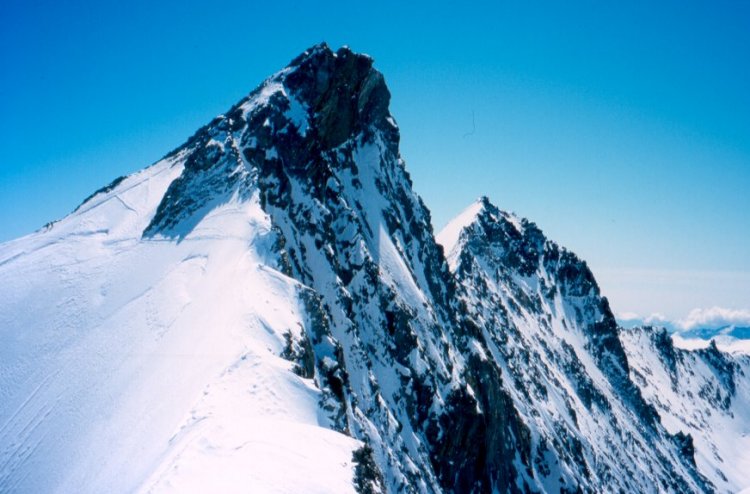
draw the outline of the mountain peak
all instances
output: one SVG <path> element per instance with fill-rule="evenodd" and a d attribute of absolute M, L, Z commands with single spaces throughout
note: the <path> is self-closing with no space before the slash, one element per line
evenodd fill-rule
<path fill-rule="evenodd" d="M 482 206 L 483 208 L 487 208 L 490 207 L 495 208 L 495 207 L 490 200 L 487 195 L 481 195 L 475 202 Z"/>
<path fill-rule="evenodd" d="M 312 46 L 304 51 L 290 62 L 289 66 L 296 66 L 301 64 L 305 60 L 315 56 L 322 53 L 333 53 L 330 47 L 324 40 Z"/>
<path fill-rule="evenodd" d="M 491 202 L 487 196 L 481 196 L 451 221 L 437 234 L 436 239 L 439 244 L 443 246 L 451 269 L 455 268 L 461 248 L 461 241 L 464 237 L 464 232 L 476 227 L 478 232 L 486 232 L 499 228 L 508 232 L 510 236 L 517 237 L 523 235 L 529 224 L 537 230 L 535 226 L 512 213 L 501 210 Z"/>
<path fill-rule="evenodd" d="M 329 46 L 327 42 L 323 41 L 312 46 L 304 51 L 289 63 L 289 67 L 301 66 L 305 61 L 319 59 L 320 57 L 327 58 L 334 58 L 352 56 L 368 59 L 372 61 L 372 57 L 368 55 L 354 52 L 348 45 L 344 45 L 335 51 Z"/>
<path fill-rule="evenodd" d="M 332 153 L 350 153 L 359 145 L 377 142 L 393 156 L 398 157 L 399 131 L 389 112 L 390 94 L 381 73 L 373 67 L 373 59 L 344 47 L 335 52 L 324 42 L 306 50 L 283 69 L 272 76 L 227 112 L 201 129 L 169 157 L 183 153 L 184 171 L 170 186 L 152 221 L 143 233 L 147 237 L 159 233 L 169 236 L 183 237 L 201 217 L 201 212 L 208 212 L 211 203 L 229 200 L 234 194 L 249 195 L 258 177 L 270 186 L 264 188 L 263 199 L 280 206 L 286 204 L 288 197 L 286 185 L 291 177 L 299 178 L 318 198 L 325 192 L 338 160 L 332 158 Z"/>
<path fill-rule="evenodd" d="M 329 148 L 335 148 L 346 140 L 361 132 L 367 132 L 371 126 L 382 129 L 392 127 L 392 122 L 389 113 L 390 94 L 381 73 L 373 68 L 373 59 L 367 55 L 355 53 L 347 47 L 342 47 L 334 53 L 327 44 L 322 43 L 312 47 L 293 60 L 289 67 L 293 69 L 285 76 L 284 84 L 308 109 L 314 120 L 318 135 L 324 145 Z"/>
<path fill-rule="evenodd" d="M 451 252 L 457 244 L 464 229 L 474 223 L 479 215 L 491 204 L 486 196 L 482 196 L 475 201 L 454 218 L 446 224 L 440 232 L 436 236 L 437 242 L 442 245 L 446 253 Z"/>

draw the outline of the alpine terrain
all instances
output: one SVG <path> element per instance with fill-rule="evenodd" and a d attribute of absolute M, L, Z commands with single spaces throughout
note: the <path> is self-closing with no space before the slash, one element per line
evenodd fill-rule
<path fill-rule="evenodd" d="M 370 57 L 321 44 L 310 48 L 155 164 L 96 191 L 71 214 L 33 234 L 0 245 L 0 492 L 237 492 L 304 493 L 737 492 L 750 485 L 750 358 L 710 348 L 692 351 L 677 349 L 664 331 L 652 328 L 620 329 L 585 262 L 550 240 L 531 222 L 502 211 L 482 197 L 435 236 L 428 209 L 414 191 L 399 151 L 399 129 L 389 111 L 390 92 Z"/>

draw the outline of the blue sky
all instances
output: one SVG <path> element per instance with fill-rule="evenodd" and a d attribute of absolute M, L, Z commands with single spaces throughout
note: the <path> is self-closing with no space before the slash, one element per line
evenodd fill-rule
<path fill-rule="evenodd" d="M 402 130 L 402 151 L 416 188 L 432 211 L 437 229 L 479 195 L 487 195 L 498 205 L 536 221 L 549 236 L 588 260 L 616 311 L 681 317 L 691 309 L 718 306 L 746 310 L 750 302 L 750 2 L 495 2 L 482 4 L 382 2 L 373 3 L 267 2 L 65 2 L 4 0 L 0 12 L 0 241 L 23 235 L 72 210 L 88 194 L 116 177 L 153 163 L 307 47 L 324 39 L 335 48 L 344 44 L 373 56 L 392 90 L 392 111 Z"/>

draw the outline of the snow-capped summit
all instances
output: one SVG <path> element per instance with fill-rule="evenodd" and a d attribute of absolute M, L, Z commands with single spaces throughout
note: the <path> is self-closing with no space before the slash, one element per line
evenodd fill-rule
<path fill-rule="evenodd" d="M 501 211 L 483 197 L 446 228 L 436 242 L 427 208 L 414 191 L 399 151 L 399 130 L 388 109 L 390 94 L 371 57 L 321 44 L 310 48 L 156 164 L 96 191 L 70 215 L 28 236 L 0 246 L 0 491 L 17 492 L 573 492 L 577 491 L 706 492 L 714 487 L 696 465 L 691 437 L 666 427 L 636 384 L 610 310 L 585 262 L 545 238 L 535 224 Z"/>
<path fill-rule="evenodd" d="M 479 228 L 488 221 L 496 222 L 502 219 L 503 223 L 514 229 L 518 235 L 523 234 L 524 229 L 523 220 L 512 213 L 500 210 L 490 202 L 488 197 L 482 196 L 449 222 L 443 228 L 436 236 L 437 242 L 443 246 L 450 269 L 455 270 L 459 261 L 458 257 L 462 250 L 463 244 L 459 241 L 463 240 L 462 235 L 470 235 L 473 228 Z"/>
<path fill-rule="evenodd" d="M 320 198 L 329 192 L 335 161 L 328 156 L 344 151 L 346 141 L 356 141 L 360 144 L 379 142 L 397 152 L 398 132 L 388 110 L 390 96 L 382 75 L 373 68 L 372 59 L 343 48 L 334 53 L 326 44 L 320 44 L 306 51 L 229 110 L 201 129 L 168 157 L 184 154 L 185 171 L 172 183 L 145 232 L 145 236 L 164 235 L 184 235 L 194 222 L 217 201 L 225 200 L 239 190 L 246 194 L 257 189 L 253 181 L 272 177 L 279 181 L 278 190 L 272 192 L 263 187 L 265 199 L 274 203 L 291 177 L 301 179 L 315 197 Z"/>
<path fill-rule="evenodd" d="M 299 57 L 156 164 L 97 191 L 72 214 L 41 232 L 0 246 L 0 329 L 2 333 L 1 484 L 5 490 L 34 492 L 170 490 L 238 491 L 334 492 L 354 489 L 440 491 L 444 486 L 488 484 L 511 478 L 514 467 L 500 455 L 483 464 L 453 461 L 466 452 L 454 448 L 476 430 L 454 431 L 450 425 L 463 416 L 450 405 L 456 400 L 476 401 L 464 381 L 450 275 L 432 234 L 428 212 L 414 192 L 399 155 L 397 127 L 388 112 L 389 92 L 369 57 L 319 44 Z M 482 445 L 470 454 L 484 454 Z"/>
<path fill-rule="evenodd" d="M 327 198 L 343 202 L 342 187 L 354 189 L 360 180 L 373 189 L 385 146 L 393 146 L 395 127 L 387 114 L 389 93 L 369 57 L 319 45 L 304 53 L 158 163 L 100 189 L 67 217 L 34 234 L 0 246 L 0 363 L 0 491 L 25 492 L 237 491 L 292 492 L 351 492 L 360 465 L 372 463 L 372 451 L 353 438 L 343 401 L 348 392 L 347 375 L 360 376 L 354 367 L 343 368 L 344 348 L 329 332 L 345 330 L 335 325 L 332 302 L 290 276 L 304 276 L 318 266 L 315 241 L 336 239 L 355 251 L 361 234 L 349 215 L 334 216 L 319 204 Z M 360 485 L 378 485 L 383 481 L 374 474 L 357 478 Z M 344 273 L 315 276 L 322 285 Z M 329 244 L 319 246 L 321 259 L 330 253 Z M 350 168 L 333 170 L 339 162 Z"/>
<path fill-rule="evenodd" d="M 484 209 L 489 202 L 488 197 L 482 196 L 465 209 L 445 225 L 442 230 L 436 234 L 436 241 L 443 247 L 449 266 L 453 269 L 457 260 L 455 258 L 460 237 L 464 229 L 472 225 L 475 221 L 477 217 Z"/>

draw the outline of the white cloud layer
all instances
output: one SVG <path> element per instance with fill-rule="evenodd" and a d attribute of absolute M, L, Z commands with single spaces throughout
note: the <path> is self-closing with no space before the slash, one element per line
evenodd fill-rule
<path fill-rule="evenodd" d="M 750 310 L 738 309 L 729 309 L 718 307 L 713 307 L 708 309 L 694 309 L 690 311 L 686 318 L 680 320 L 676 323 L 680 329 L 687 330 L 698 328 L 708 328 L 713 329 L 728 326 L 750 326 Z"/>
<path fill-rule="evenodd" d="M 670 320 L 660 313 L 655 313 L 645 317 L 632 312 L 625 312 L 617 314 L 617 318 L 624 326 L 629 327 L 643 325 L 662 326 L 674 331 L 686 331 L 694 329 L 716 329 L 728 326 L 750 327 L 750 310 L 744 309 L 731 309 L 719 307 L 699 308 L 691 310 L 685 317 L 675 321 Z"/>

